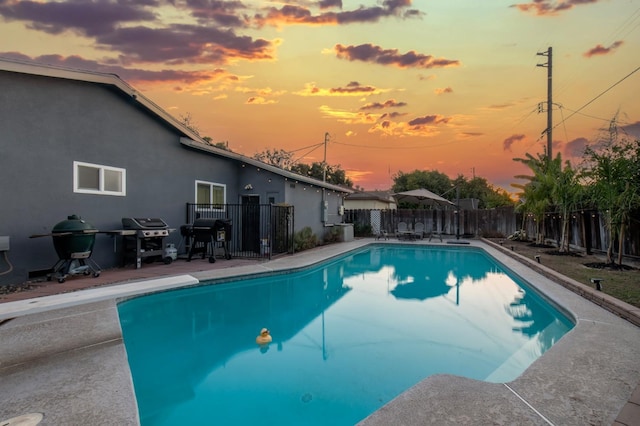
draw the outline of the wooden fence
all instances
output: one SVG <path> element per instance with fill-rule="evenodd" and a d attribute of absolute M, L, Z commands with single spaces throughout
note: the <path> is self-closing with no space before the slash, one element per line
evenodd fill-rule
<path fill-rule="evenodd" d="M 345 210 L 345 222 L 354 224 L 354 232 L 356 236 L 374 236 L 385 230 L 389 235 L 396 235 L 399 222 L 405 222 L 410 229 L 414 229 L 416 223 L 423 223 L 426 234 L 433 233 L 470 238 L 476 236 L 505 238 L 519 230 L 524 229 L 531 240 L 535 240 L 537 233 L 537 225 L 532 217 L 516 213 L 512 206 L 486 210 L 462 210 L 458 213 L 452 210 L 403 209 L 393 210 Z M 588 252 L 606 252 L 609 232 L 605 227 L 603 215 L 598 212 L 585 210 L 573 212 L 570 219 L 570 247 Z M 640 257 L 640 221 L 638 215 L 634 215 L 623 244 L 623 255 L 633 257 Z M 546 214 L 544 222 L 545 243 L 559 245 L 561 237 L 561 226 L 562 218 L 557 214 Z M 614 241 L 614 253 L 618 248 L 618 242 Z"/>

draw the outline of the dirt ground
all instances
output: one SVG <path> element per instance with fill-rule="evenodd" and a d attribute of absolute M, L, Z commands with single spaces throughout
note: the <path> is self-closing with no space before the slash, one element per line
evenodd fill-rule
<path fill-rule="evenodd" d="M 559 254 L 557 248 L 551 246 L 537 247 L 533 242 L 519 241 L 513 241 L 506 239 L 489 239 L 528 258 L 534 259 L 539 255 L 540 263 L 560 273 L 592 288 L 597 286 L 591 282 L 591 278 L 600 278 L 603 292 L 632 305 L 640 307 L 640 263 L 625 259 L 623 263 L 624 269 L 614 270 L 608 267 L 603 268 L 607 258 L 602 252 L 589 255 L 583 252 L 573 251 L 569 254 Z"/>

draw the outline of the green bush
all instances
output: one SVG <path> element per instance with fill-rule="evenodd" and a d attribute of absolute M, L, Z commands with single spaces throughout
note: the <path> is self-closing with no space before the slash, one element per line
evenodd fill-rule
<path fill-rule="evenodd" d="M 341 231 L 339 228 L 335 227 L 330 227 L 332 228 L 328 228 L 327 232 L 325 234 L 324 239 L 324 243 L 327 244 L 340 242 L 341 238 Z"/>
<path fill-rule="evenodd" d="M 317 238 L 310 227 L 305 227 L 300 231 L 294 234 L 294 250 L 297 252 L 309 249 L 316 247 L 317 243 Z"/>
<path fill-rule="evenodd" d="M 354 223 L 354 236 L 357 237 L 368 237 L 372 236 L 372 228 L 370 224 L 365 225 L 356 223 Z"/>
<path fill-rule="evenodd" d="M 504 234 L 498 231 L 492 230 L 480 230 L 479 234 L 480 234 L 481 237 L 486 238 L 505 238 Z"/>

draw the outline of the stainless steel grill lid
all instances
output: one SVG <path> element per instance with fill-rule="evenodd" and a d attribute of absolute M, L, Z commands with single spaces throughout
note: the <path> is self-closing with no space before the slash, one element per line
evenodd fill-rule
<path fill-rule="evenodd" d="M 168 226 L 166 222 L 159 218 L 122 218 L 122 224 L 125 229 L 137 229 L 135 230 L 144 229 L 166 229 Z"/>

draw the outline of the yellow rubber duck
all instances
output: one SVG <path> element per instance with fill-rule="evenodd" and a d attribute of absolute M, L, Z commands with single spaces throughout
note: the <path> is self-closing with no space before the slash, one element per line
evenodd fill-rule
<path fill-rule="evenodd" d="M 272 342 L 272 337 L 270 334 L 269 330 L 266 328 L 262 328 L 261 332 L 260 330 L 260 335 L 256 337 L 256 343 L 260 345 L 264 345 L 268 344 Z"/>

